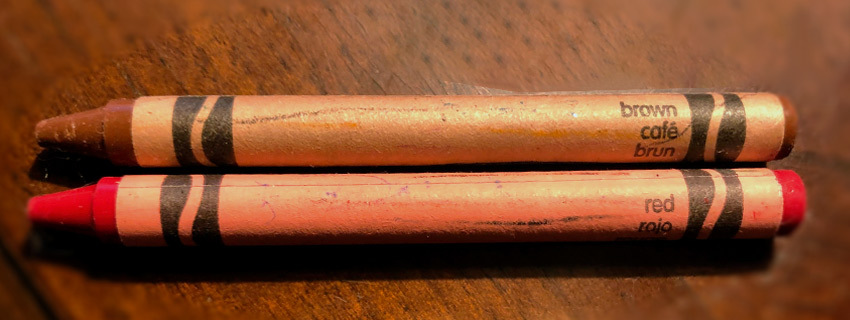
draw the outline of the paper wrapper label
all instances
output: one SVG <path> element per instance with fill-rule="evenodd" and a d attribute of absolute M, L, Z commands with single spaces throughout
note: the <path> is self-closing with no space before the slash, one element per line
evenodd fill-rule
<path fill-rule="evenodd" d="M 777 96 L 767 93 L 717 94 L 666 94 L 657 94 L 449 96 L 240 96 L 142 97 L 135 102 L 132 119 L 133 148 L 139 165 L 153 167 L 188 165 L 289 166 L 411 165 L 512 162 L 662 162 L 695 161 L 766 161 L 774 159 L 782 146 L 785 127 L 783 106 Z"/>
<path fill-rule="evenodd" d="M 774 235 L 780 223 L 783 207 L 781 188 L 772 171 L 765 169 L 737 169 L 733 170 L 668 170 L 577 172 L 407 174 L 287 175 L 126 176 L 120 183 L 117 199 L 116 218 L 121 242 L 133 246 L 187 245 L 286 245 L 309 244 L 399 243 L 554 241 L 596 241 L 648 239 L 768 238 Z"/>

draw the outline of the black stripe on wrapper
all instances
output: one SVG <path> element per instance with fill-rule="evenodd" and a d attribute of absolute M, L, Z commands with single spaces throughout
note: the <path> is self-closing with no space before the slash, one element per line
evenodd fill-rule
<path fill-rule="evenodd" d="M 223 245 L 220 232 L 218 211 L 219 201 L 219 193 L 223 176 L 221 175 L 204 175 L 204 179 L 202 196 L 198 211 L 192 226 L 192 239 L 196 245 L 215 246 Z"/>
<path fill-rule="evenodd" d="M 195 157 L 192 151 L 191 142 L 191 135 L 192 125 L 202 107 L 207 96 L 182 96 L 177 98 L 173 108 L 172 125 L 172 133 L 174 150 L 178 163 L 182 166 L 197 166 L 201 164 Z"/>
<path fill-rule="evenodd" d="M 704 160 L 705 147 L 709 125 L 715 104 L 714 97 L 710 94 L 685 94 L 691 114 L 691 137 L 685 160 L 691 162 Z"/>
<path fill-rule="evenodd" d="M 202 133 L 202 146 L 205 156 L 214 164 L 218 166 L 236 166 L 233 143 L 232 120 L 234 96 L 221 96 L 217 100 L 203 126 Z"/>
<path fill-rule="evenodd" d="M 746 114 L 744 106 L 739 96 L 734 94 L 723 94 L 725 109 L 720 123 L 715 151 L 715 160 L 718 161 L 728 162 L 735 161 L 742 151 L 746 137 Z"/>
<path fill-rule="evenodd" d="M 742 224 L 743 214 L 743 192 L 741 183 L 735 171 L 727 169 L 716 170 L 721 173 L 724 182 L 726 186 L 726 197 L 723 209 L 709 236 L 709 239 L 729 239 L 736 236 Z"/>
<path fill-rule="evenodd" d="M 681 170 L 684 177 L 688 193 L 689 205 L 689 210 L 687 226 L 685 231 L 681 239 L 696 239 L 706 219 L 715 195 L 715 190 L 714 181 L 709 172 L 704 170 L 690 169 Z"/>
<path fill-rule="evenodd" d="M 165 177 L 161 186 L 160 203 L 160 220 L 162 228 L 162 234 L 167 245 L 174 246 L 180 246 L 181 244 L 178 231 L 180 216 L 186 205 L 192 185 L 192 180 L 191 176 L 181 175 L 169 175 Z"/>

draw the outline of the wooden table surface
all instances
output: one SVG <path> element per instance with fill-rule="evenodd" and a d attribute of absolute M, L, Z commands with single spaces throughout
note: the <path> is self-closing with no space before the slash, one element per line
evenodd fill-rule
<path fill-rule="evenodd" d="M 123 319 L 250 318 L 445 318 L 554 319 L 634 316 L 640 318 L 741 319 L 846 318 L 850 309 L 850 113 L 850 4 L 846 1 L 626 1 L 384 1 L 262 2 L 187 1 L 5 0 L 0 9 L 0 132 L 7 138 L 0 146 L 2 200 L 0 210 L 0 318 Z M 115 168 L 100 161 L 40 150 L 32 133 L 39 119 L 99 107 L 111 98 L 182 94 L 453 94 L 467 92 L 470 84 L 517 91 L 706 88 L 722 90 L 767 90 L 785 94 L 798 106 L 800 121 L 797 147 L 789 157 L 767 166 L 797 170 L 807 184 L 810 199 L 807 219 L 794 235 L 767 241 L 630 243 L 578 243 L 256 248 L 209 250 L 118 249 L 96 245 L 89 239 L 32 229 L 24 214 L 27 198 L 89 183 L 104 175 L 160 171 Z M 543 170 L 563 167 L 553 166 L 487 167 L 496 170 Z M 426 170 L 475 170 L 479 167 L 430 167 Z"/>

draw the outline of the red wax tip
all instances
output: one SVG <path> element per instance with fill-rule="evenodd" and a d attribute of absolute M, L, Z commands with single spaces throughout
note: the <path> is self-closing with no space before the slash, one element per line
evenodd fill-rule
<path fill-rule="evenodd" d="M 28 216 L 34 225 L 47 227 L 91 234 L 93 233 L 92 224 L 92 209 L 93 197 L 96 185 L 80 188 L 57 193 L 33 197 L 28 204 Z"/>
<path fill-rule="evenodd" d="M 794 171 L 788 170 L 777 170 L 773 172 L 782 188 L 783 200 L 783 214 L 778 234 L 783 235 L 790 234 L 804 219 L 806 207 L 806 194 L 805 187 L 801 178 Z"/>

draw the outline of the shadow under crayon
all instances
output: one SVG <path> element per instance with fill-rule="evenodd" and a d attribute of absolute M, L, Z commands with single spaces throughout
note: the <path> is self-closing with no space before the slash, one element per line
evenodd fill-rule
<path fill-rule="evenodd" d="M 43 150 L 37 156 L 29 171 L 29 177 L 34 180 L 46 182 L 68 187 L 78 187 L 97 182 L 101 177 L 146 174 L 322 174 L 345 173 L 411 173 L 434 172 L 513 172 L 538 171 L 621 170 L 676 169 L 702 169 L 708 167 L 712 169 L 735 168 L 765 168 L 765 162 L 747 163 L 686 163 L 569 163 L 523 162 L 487 164 L 455 164 L 420 166 L 366 166 L 310 167 L 201 167 L 155 168 L 125 167 L 115 166 L 106 160 L 81 156 L 55 150 Z"/>
<path fill-rule="evenodd" d="M 83 270 L 93 277 L 116 281 L 233 282 L 274 281 L 416 279 L 565 277 L 569 278 L 606 277 L 657 277 L 726 274 L 758 271 L 768 268 L 773 254 L 773 239 L 749 240 L 674 241 L 562 243 L 433 244 L 401 245 L 362 245 L 190 248 L 127 248 L 101 244 L 94 239 L 60 232 L 34 229 L 25 250 L 28 256 L 43 261 L 68 265 Z"/>

